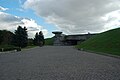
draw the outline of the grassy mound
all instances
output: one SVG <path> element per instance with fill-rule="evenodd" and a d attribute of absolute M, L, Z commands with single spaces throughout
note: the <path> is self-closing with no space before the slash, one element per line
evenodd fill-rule
<path fill-rule="evenodd" d="M 53 45 L 53 39 L 52 38 L 49 38 L 45 39 L 45 45 Z"/>
<path fill-rule="evenodd" d="M 97 35 L 93 37 L 82 43 L 77 45 L 76 47 L 80 49 L 81 48 L 86 49 L 84 50 L 89 50 L 97 52 L 102 52 L 111 54 L 115 55 L 119 55 L 120 57 L 120 35 L 119 37 L 120 33 L 120 28 L 115 29 L 111 30 L 110 30 Z"/>

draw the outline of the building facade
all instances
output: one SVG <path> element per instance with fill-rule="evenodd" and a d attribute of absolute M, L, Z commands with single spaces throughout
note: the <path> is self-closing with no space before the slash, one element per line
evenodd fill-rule
<path fill-rule="evenodd" d="M 79 34 L 75 35 L 65 35 L 61 33 L 63 32 L 51 32 L 56 35 L 53 37 L 53 42 L 54 40 L 53 44 L 56 46 L 70 45 L 77 45 L 77 44 L 82 42 L 86 40 L 95 35 L 97 34 L 89 34 L 91 33 L 85 34 L 81 34 L 77 35 Z"/>

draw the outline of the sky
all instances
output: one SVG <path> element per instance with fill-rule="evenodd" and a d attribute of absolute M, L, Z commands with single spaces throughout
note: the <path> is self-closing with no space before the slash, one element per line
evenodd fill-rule
<path fill-rule="evenodd" d="M 91 33 L 98 33 L 106 31 L 112 29 L 120 27 L 120 0 L 0 0 L 0 30 L 7 29 L 5 30 L 9 30 L 13 32 L 17 29 L 18 25 L 22 26 L 22 27 L 26 26 L 28 30 L 28 34 L 29 38 L 34 38 L 35 33 L 41 31 L 43 31 L 45 38 L 48 38 L 53 36 L 52 31 L 61 31 L 65 34 L 87 34 L 88 32 Z"/>

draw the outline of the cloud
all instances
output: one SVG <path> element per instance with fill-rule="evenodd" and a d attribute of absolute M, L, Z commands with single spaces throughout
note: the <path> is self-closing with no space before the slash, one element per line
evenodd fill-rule
<path fill-rule="evenodd" d="M 5 7 L 0 6 L 0 11 L 5 11 L 9 9 L 7 8 L 3 8 Z"/>
<path fill-rule="evenodd" d="M 120 15 L 118 14 L 118 16 L 113 16 L 117 13 L 120 13 L 119 12 L 120 4 L 119 6 L 120 2 L 119 0 L 62 0 L 56 1 L 58 0 L 27 0 L 23 5 L 25 9 L 33 9 L 37 15 L 38 15 L 44 18 L 47 22 L 55 25 L 59 30 L 63 31 L 68 34 L 80 33 L 93 32 L 99 32 L 114 28 L 115 28 L 116 24 L 119 26 L 117 20 L 119 20 L 120 21 L 117 17 L 120 17 Z M 107 20 L 105 20 L 105 17 L 109 19 Z M 111 20 L 113 21 L 108 21 Z M 111 27 L 108 27 L 109 26 Z"/>
<path fill-rule="evenodd" d="M 19 16 L 14 16 L 10 14 L 4 12 L 0 12 L 0 28 L 1 30 L 5 29 L 9 30 L 13 32 L 17 29 L 18 25 L 23 26 L 23 27 L 26 26 L 28 30 L 28 35 L 31 39 L 35 34 L 35 33 L 40 31 L 41 29 L 43 31 L 44 35 L 47 35 L 47 30 L 45 29 L 41 26 L 36 23 L 35 20 L 25 18 L 17 17 Z"/>

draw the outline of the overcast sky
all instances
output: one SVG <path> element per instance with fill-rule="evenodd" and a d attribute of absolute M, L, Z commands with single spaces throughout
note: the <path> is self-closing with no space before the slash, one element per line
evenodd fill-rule
<path fill-rule="evenodd" d="M 25 26 L 29 29 L 28 30 L 29 37 L 33 37 L 35 33 L 41 30 L 42 30 L 45 36 L 45 37 L 49 37 L 53 36 L 51 32 L 54 31 L 61 31 L 65 33 L 66 34 L 72 34 L 89 33 L 87 32 L 94 33 L 98 32 L 96 33 L 102 32 L 107 30 L 112 29 L 119 27 L 120 27 L 120 0 L 0 0 L 0 29 L 6 29 L 14 32 L 14 31 L 18 25 Z"/>

